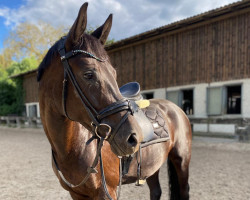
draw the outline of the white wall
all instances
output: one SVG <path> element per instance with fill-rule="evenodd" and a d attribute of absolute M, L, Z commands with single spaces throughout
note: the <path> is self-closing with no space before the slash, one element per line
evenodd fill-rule
<path fill-rule="evenodd" d="M 142 93 L 153 93 L 154 94 L 154 98 L 159 99 L 166 99 L 166 89 L 164 88 L 158 88 L 160 89 L 147 90 L 143 90 Z"/>
<path fill-rule="evenodd" d="M 151 90 L 145 90 L 141 92 L 144 93 L 154 92 L 154 98 L 162 99 L 166 99 L 166 91 L 174 91 L 186 89 L 194 89 L 194 115 L 191 117 L 203 118 L 207 117 L 206 107 L 207 95 L 207 87 L 224 86 L 238 84 L 242 84 L 242 114 L 238 115 L 223 115 L 218 117 L 232 118 L 239 117 L 250 118 L 250 79 L 242 79 L 238 80 L 220 82 L 216 82 L 208 84 L 207 83 L 187 85 L 175 87 L 163 88 Z M 208 128 L 210 132 L 219 132 L 223 133 L 232 134 L 235 132 L 235 127 L 231 124 L 226 125 L 224 124 L 210 124 L 210 127 L 206 124 L 194 124 L 193 129 L 200 132 L 207 132 Z M 28 106 L 36 104 L 38 109 L 37 112 L 39 118 L 40 116 L 39 105 L 37 101 L 33 103 L 27 103 L 26 106 L 27 114 L 28 112 Z"/>
<path fill-rule="evenodd" d="M 235 115 L 231 114 L 231 115 L 226 114 L 217 117 L 230 118 L 240 117 L 246 118 L 250 118 L 250 79 L 240 79 L 238 80 L 227 81 L 219 82 L 215 82 L 208 84 L 207 83 L 187 85 L 172 87 L 153 90 L 146 90 L 142 92 L 154 92 L 154 98 L 158 98 L 165 99 L 167 91 L 178 91 L 188 89 L 193 89 L 194 93 L 194 115 L 190 116 L 196 118 L 207 118 L 207 88 L 210 87 L 237 85 L 242 84 L 241 99 L 241 114 Z M 207 124 L 193 124 L 194 131 L 205 132 L 209 131 L 212 132 L 218 132 L 228 134 L 235 134 L 235 124 L 209 124 L 209 128 Z"/>
<path fill-rule="evenodd" d="M 235 125 L 233 124 L 208 124 L 210 125 L 206 124 L 194 124 L 193 127 L 193 131 L 195 132 L 199 132 L 208 133 L 206 132 L 213 133 L 217 133 L 229 135 L 234 135 L 235 133 Z"/>

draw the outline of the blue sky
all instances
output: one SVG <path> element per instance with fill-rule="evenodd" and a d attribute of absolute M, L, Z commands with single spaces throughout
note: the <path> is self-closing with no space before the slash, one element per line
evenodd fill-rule
<path fill-rule="evenodd" d="M 110 13 L 114 13 L 113 26 L 111 30 L 110 37 L 119 40 L 162 26 L 192 16 L 235 2 L 236 0 L 173 0 L 88 0 L 89 4 L 88 9 L 88 24 L 93 27 L 99 26 L 103 23 Z M 0 0 L 0 52 L 3 47 L 3 40 L 7 37 L 10 30 L 14 30 L 19 23 L 25 21 L 36 24 L 40 20 L 44 21 L 53 25 L 63 25 L 70 27 L 77 15 L 79 8 L 86 0 Z"/>
<path fill-rule="evenodd" d="M 11 28 L 10 26 L 6 26 L 5 23 L 6 21 L 4 17 L 0 16 L 0 50 L 3 46 L 3 41 L 5 37 L 6 39 L 8 32 L 9 32 Z M 6 7 L 10 9 L 16 9 L 20 7 L 23 3 L 23 1 L 21 0 L 0 0 L 0 8 L 2 8 Z"/>

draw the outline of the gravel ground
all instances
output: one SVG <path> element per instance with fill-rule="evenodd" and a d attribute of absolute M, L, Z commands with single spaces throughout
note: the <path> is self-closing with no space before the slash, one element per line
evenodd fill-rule
<path fill-rule="evenodd" d="M 50 146 L 45 135 L 41 129 L 23 129 L 0 127 L 0 176 L 1 180 L 0 189 L 0 199 L 3 200 L 69 200 L 71 199 L 67 191 L 63 190 L 52 170 L 50 156 Z M 192 156 L 190 168 L 190 200 L 250 200 L 250 144 L 243 143 L 239 143 L 233 140 L 205 138 L 201 137 L 194 137 L 193 142 Z M 132 199 L 144 200 L 149 199 L 149 191 L 147 185 L 141 187 L 137 187 L 131 184 L 122 187 L 121 200 Z M 167 166 L 163 165 L 160 175 L 160 179 L 163 192 L 162 199 L 168 199 L 168 185 Z"/>

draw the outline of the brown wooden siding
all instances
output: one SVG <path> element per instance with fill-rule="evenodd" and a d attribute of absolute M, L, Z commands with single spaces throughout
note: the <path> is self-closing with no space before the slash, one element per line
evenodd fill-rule
<path fill-rule="evenodd" d="M 108 51 L 113 65 L 117 70 L 118 83 L 120 86 L 125 83 L 131 81 L 139 81 L 143 90 L 147 89 L 164 88 L 173 86 L 220 81 L 234 80 L 237 79 L 250 78 L 250 8 L 246 0 L 241 2 L 237 4 L 240 8 L 232 7 L 228 6 L 223 14 L 219 14 L 212 18 L 213 12 L 201 16 L 202 20 L 196 23 L 192 20 L 197 18 L 186 19 L 182 24 L 177 22 L 172 25 L 167 26 L 166 30 L 162 30 L 150 33 L 143 33 L 139 36 L 134 36 L 134 40 L 124 40 L 122 44 L 118 42 L 113 45 Z M 22 74 L 25 93 L 25 103 L 38 102 L 38 84 L 36 81 L 36 72 L 26 74 Z"/>
<path fill-rule="evenodd" d="M 25 103 L 38 102 L 38 82 L 36 81 L 37 73 L 34 73 L 30 74 L 24 75 L 23 80 L 23 87 L 25 92 L 24 96 L 25 94 Z"/>
<path fill-rule="evenodd" d="M 173 33 L 170 32 L 162 37 L 158 37 L 154 40 L 147 41 L 125 48 L 110 51 L 109 53 L 112 63 L 117 70 L 118 74 L 118 80 L 119 86 L 130 81 L 138 81 L 141 85 L 142 89 L 150 89 L 167 87 L 181 85 L 201 83 L 207 83 L 217 81 L 225 81 L 235 79 L 250 78 L 250 11 L 233 17 L 227 18 L 198 26 L 192 29 L 184 29 L 181 31 Z"/>

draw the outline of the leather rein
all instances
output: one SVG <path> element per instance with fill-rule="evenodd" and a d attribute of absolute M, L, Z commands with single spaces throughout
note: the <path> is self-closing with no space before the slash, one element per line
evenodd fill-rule
<path fill-rule="evenodd" d="M 91 132 L 93 135 L 87 144 L 89 144 L 93 139 L 97 139 L 97 149 L 95 158 L 91 166 L 87 170 L 87 174 L 79 184 L 75 185 L 68 182 L 60 170 L 55 158 L 55 154 L 52 149 L 52 158 L 55 165 L 61 178 L 66 185 L 71 188 L 79 187 L 85 184 L 92 173 L 93 174 L 98 173 L 95 168 L 97 165 L 100 158 L 100 166 L 102 179 L 102 183 L 106 194 L 109 199 L 112 200 L 112 198 L 109 193 L 106 184 L 103 166 L 101 151 L 103 144 L 104 140 L 111 142 L 121 126 L 126 120 L 128 118 L 129 114 L 133 115 L 135 109 L 133 104 L 129 100 L 124 98 L 116 102 L 111 104 L 99 112 L 96 111 L 96 110 L 82 91 L 74 75 L 68 62 L 69 59 L 79 54 L 83 54 L 100 62 L 105 62 L 106 60 L 99 58 L 92 54 L 86 51 L 82 50 L 72 50 L 66 53 L 65 45 L 66 37 L 63 37 L 59 42 L 59 46 L 58 51 L 60 55 L 64 70 L 64 77 L 63 84 L 62 99 L 63 109 L 66 117 L 72 121 L 69 117 L 66 108 L 67 93 L 68 83 L 68 79 L 69 79 L 77 93 L 81 101 L 83 106 L 87 112 L 92 121 L 91 124 L 92 128 Z M 100 122 L 105 118 L 121 111 L 127 111 L 115 128 L 112 130 L 111 126 L 105 123 Z M 119 157 L 120 161 L 119 184 L 118 199 L 120 195 L 120 193 L 122 174 L 121 157 Z M 99 129 L 104 127 L 107 129 L 107 130 L 104 136 L 99 133 Z"/>

